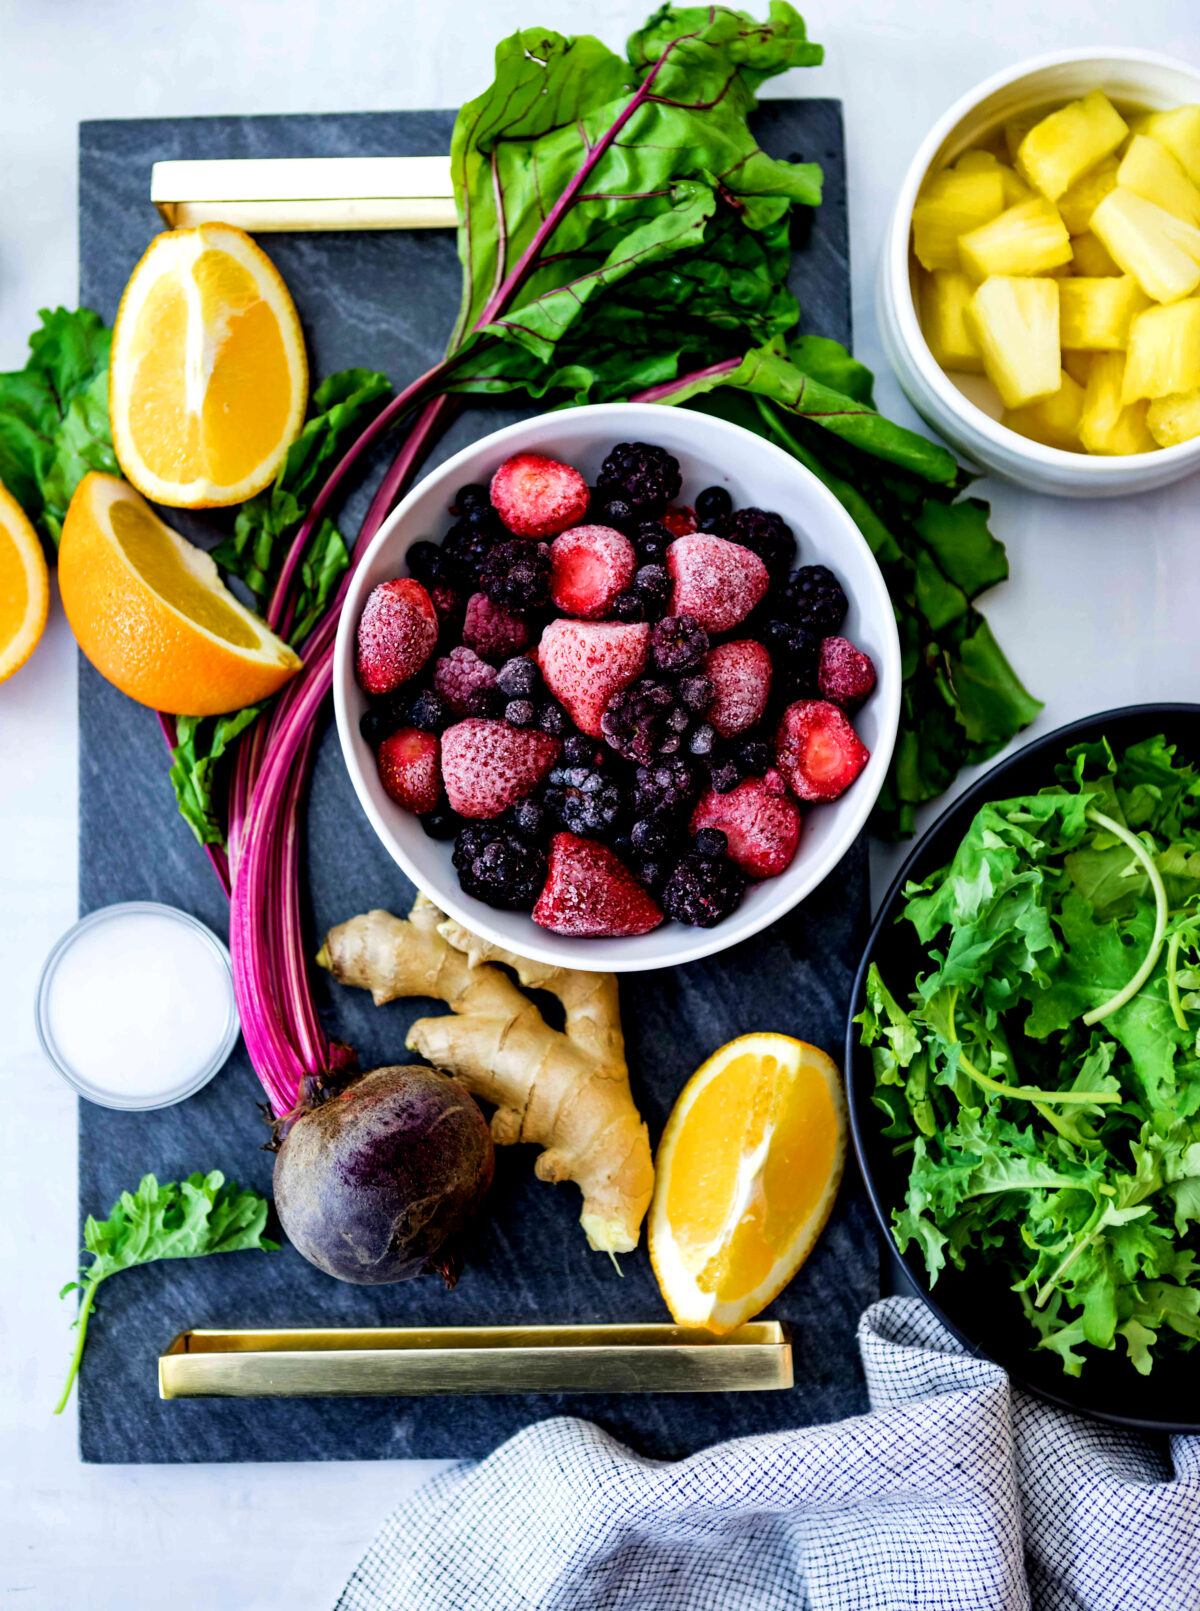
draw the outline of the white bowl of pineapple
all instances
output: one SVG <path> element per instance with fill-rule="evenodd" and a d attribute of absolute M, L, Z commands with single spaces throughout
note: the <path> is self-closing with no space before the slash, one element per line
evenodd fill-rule
<path fill-rule="evenodd" d="M 1200 468 L 1200 73 L 1156 54 L 1131 49 L 1048 55 L 997 74 L 953 106 L 925 139 L 907 174 L 885 240 L 876 296 L 884 347 L 906 394 L 921 416 L 968 458 L 1029 489 L 1076 497 L 1116 496 L 1162 486 Z"/>

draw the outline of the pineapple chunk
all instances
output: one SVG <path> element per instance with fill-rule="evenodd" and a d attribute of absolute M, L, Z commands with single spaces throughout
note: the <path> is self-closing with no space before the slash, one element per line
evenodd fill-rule
<path fill-rule="evenodd" d="M 1090 352 L 1064 348 L 1061 355 L 1063 370 L 1082 387 L 1086 387 L 1088 380 L 1093 356 Z"/>
<path fill-rule="evenodd" d="M 1073 239 L 1074 260 L 1073 264 L 1074 272 L 1083 277 L 1096 277 L 1119 276 L 1122 271 L 1095 234 L 1089 231 Z"/>
<path fill-rule="evenodd" d="M 1084 388 L 1064 370 L 1058 391 L 1038 401 L 1018 409 L 1006 410 L 1001 423 L 1022 435 L 1048 446 L 1069 451 L 1081 451 L 1078 429 L 1084 402 Z"/>
<path fill-rule="evenodd" d="M 1189 178 L 1173 154 L 1162 143 L 1143 135 L 1134 135 L 1118 170 L 1117 183 L 1192 225 L 1200 226 L 1200 190 Z"/>
<path fill-rule="evenodd" d="M 1128 127 L 1103 92 L 1095 90 L 1082 99 L 1070 103 L 1038 122 L 1021 140 L 1016 159 L 1018 173 L 1051 201 L 1055 201 L 1089 170 L 1116 150 L 1128 133 Z"/>
<path fill-rule="evenodd" d="M 1071 236 L 1078 236 L 1088 231 L 1092 214 L 1099 203 L 1118 183 L 1117 175 L 1120 165 L 1115 157 L 1109 157 L 1088 171 L 1059 198 L 1056 206 Z"/>
<path fill-rule="evenodd" d="M 1200 282 L 1200 229 L 1176 218 L 1144 198 L 1119 186 L 1100 203 L 1092 217 L 1092 229 L 1124 272 L 1133 274 L 1148 296 L 1164 304 L 1189 296 Z"/>
<path fill-rule="evenodd" d="M 1150 308 L 1134 319 L 1130 332 L 1122 390 L 1122 402 L 1128 404 L 1143 398 L 1153 399 L 1174 393 L 1187 392 L 1200 387 L 1200 299 L 1192 298 L 1166 306 Z"/>
<path fill-rule="evenodd" d="M 1071 263 L 1072 250 L 1068 234 L 1054 206 L 1043 198 L 1038 197 L 1005 210 L 997 217 L 960 237 L 958 244 L 961 267 L 978 282 L 993 276 L 1042 275 L 1058 266 Z"/>
<path fill-rule="evenodd" d="M 1020 146 L 1025 137 L 1040 120 L 1042 114 L 1032 111 L 1006 121 L 1003 127 L 1003 136 L 1010 160 L 1016 162 Z"/>
<path fill-rule="evenodd" d="M 1080 441 L 1089 453 L 1113 456 L 1151 451 L 1157 446 L 1146 425 L 1147 404 L 1143 401 L 1127 407 L 1121 401 L 1125 360 L 1124 353 L 1113 351 L 1093 355 L 1079 426 Z"/>
<path fill-rule="evenodd" d="M 1135 316 L 1151 305 L 1132 275 L 1118 277 L 1076 278 L 1060 282 L 1060 337 L 1063 348 L 1096 350 L 1125 349 L 1128 345 L 1130 326 Z"/>
<path fill-rule="evenodd" d="M 1016 409 L 1058 390 L 1061 383 L 1059 331 L 1058 284 L 1047 278 L 992 276 L 982 284 L 973 297 L 966 313 L 967 326 L 979 346 L 986 372 L 1007 408 Z"/>
<path fill-rule="evenodd" d="M 1173 154 L 1193 183 L 1200 187 L 1200 104 L 1180 106 L 1172 110 L 1146 114 L 1136 119 L 1137 132 L 1157 140 Z"/>
<path fill-rule="evenodd" d="M 971 148 L 958 158 L 954 165 L 955 171 L 962 173 L 999 172 L 1003 188 L 1003 206 L 1007 208 L 1030 198 L 1033 193 L 1011 166 L 1000 161 L 994 152 L 981 148 Z"/>
<path fill-rule="evenodd" d="M 922 328 L 931 353 L 941 367 L 948 370 L 982 372 L 983 364 L 978 346 L 965 324 L 965 311 L 975 291 L 974 283 L 963 273 L 943 270 L 922 276 L 920 303 Z"/>
<path fill-rule="evenodd" d="M 1200 436 L 1200 388 L 1189 392 L 1172 394 L 1152 401 L 1147 407 L 1146 422 L 1151 434 L 1160 447 L 1168 447 Z"/>
<path fill-rule="evenodd" d="M 934 176 L 924 188 L 913 210 L 913 237 L 915 256 L 926 270 L 959 269 L 958 238 L 999 215 L 1003 208 L 1003 185 L 998 171 L 963 173 L 947 170 Z"/>

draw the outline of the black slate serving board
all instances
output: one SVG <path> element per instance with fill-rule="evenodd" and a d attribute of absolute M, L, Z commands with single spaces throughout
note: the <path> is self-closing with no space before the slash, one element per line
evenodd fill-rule
<path fill-rule="evenodd" d="M 667 1319 L 643 1248 L 622 1261 L 623 1277 L 584 1244 L 576 1189 L 534 1181 L 532 1148 L 501 1149 L 489 1216 L 458 1288 L 448 1294 L 432 1279 L 377 1289 L 339 1285 L 286 1249 L 274 1255 L 240 1254 L 129 1271 L 104 1289 L 80 1384 L 80 1452 L 90 1462 L 142 1462 L 480 1456 L 528 1422 L 561 1412 L 590 1416 L 648 1456 L 676 1457 L 729 1435 L 825 1421 L 866 1408 L 853 1336 L 860 1310 L 879 1293 L 878 1250 L 858 1178 L 849 1174 L 830 1225 L 799 1278 L 768 1312 L 793 1328 L 797 1385 L 789 1392 L 671 1396 L 536 1396 L 159 1402 L 155 1356 L 186 1327 L 635 1321 Z M 772 931 L 705 963 L 625 979 L 621 992 L 635 1091 L 655 1141 L 678 1088 L 710 1050 L 741 1032 L 768 1027 L 805 1037 L 836 1053 L 867 916 L 866 849 L 861 841 L 821 889 Z M 452 113 L 402 113 L 83 123 L 80 132 L 81 300 L 112 320 L 126 279 L 159 223 L 147 197 L 153 160 L 191 157 L 435 154 L 448 149 Z M 126 700 L 80 662 L 80 910 L 138 898 L 175 903 L 226 934 L 226 904 L 207 862 L 173 807 L 162 740 L 152 714 Z M 315 377 L 355 363 L 379 368 L 401 383 L 436 360 L 458 303 L 458 267 L 450 232 L 273 235 L 263 240 L 299 305 Z M 80 1103 L 80 1209 L 100 1213 L 147 1170 L 165 1179 L 209 1167 L 269 1192 L 271 1165 L 256 1105 L 261 1092 L 242 1047 L 205 1091 L 176 1107 L 138 1116 Z M 815 100 L 767 102 L 760 115 L 760 139 L 775 154 L 819 159 L 826 173 L 826 202 L 803 227 L 793 273 L 808 328 L 850 341 L 847 232 L 840 104 Z M 307 824 L 310 934 L 377 904 L 405 913 L 414 893 L 380 846 L 356 804 L 330 724 L 320 746 Z M 364 1066 L 402 1059 L 405 1028 L 431 1004 L 405 1001 L 377 1011 L 364 994 L 329 988 L 320 976 L 318 1001 L 330 1032 L 357 1047 Z M 459 417 L 433 462 L 524 411 L 481 406 Z M 366 507 L 366 485 L 350 496 L 344 525 L 351 530 Z M 192 524 L 176 520 L 192 536 L 210 535 L 220 519 Z"/>

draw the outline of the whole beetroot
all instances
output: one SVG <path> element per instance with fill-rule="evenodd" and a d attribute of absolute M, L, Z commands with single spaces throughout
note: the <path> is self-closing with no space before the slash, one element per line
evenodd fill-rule
<path fill-rule="evenodd" d="M 474 1099 L 456 1079 L 426 1066 L 393 1066 L 368 1072 L 298 1118 L 288 1131 L 275 1161 L 274 1196 L 279 1219 L 290 1241 L 305 1258 L 334 1278 L 364 1285 L 398 1282 L 435 1269 L 453 1286 L 458 1266 L 457 1237 L 480 1205 L 493 1177 L 494 1155 L 490 1129 Z"/>

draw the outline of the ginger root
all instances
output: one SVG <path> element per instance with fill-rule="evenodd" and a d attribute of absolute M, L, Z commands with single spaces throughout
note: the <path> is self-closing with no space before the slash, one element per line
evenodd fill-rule
<path fill-rule="evenodd" d="M 460 1079 L 476 1097 L 496 1106 L 490 1127 L 497 1145 L 530 1142 L 543 1147 L 534 1167 L 538 1178 L 553 1182 L 573 1180 L 584 1194 L 580 1222 L 593 1249 L 614 1253 L 632 1251 L 652 1194 L 654 1175 L 647 1131 L 630 1094 L 615 976 L 553 967 L 524 959 L 473 935 L 420 894 L 407 921 L 377 909 L 330 929 L 318 960 L 341 983 L 370 990 L 377 1005 L 402 997 L 425 996 L 444 1000 L 454 1015 L 419 1019 L 410 1029 L 405 1045 Z M 522 986 L 549 991 L 560 1000 L 566 1017 L 563 1032 L 554 1031 L 497 963 L 513 969 Z"/>

